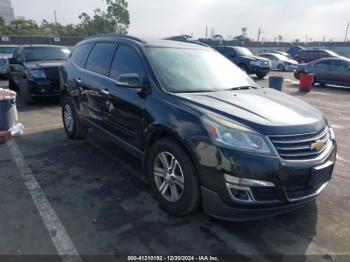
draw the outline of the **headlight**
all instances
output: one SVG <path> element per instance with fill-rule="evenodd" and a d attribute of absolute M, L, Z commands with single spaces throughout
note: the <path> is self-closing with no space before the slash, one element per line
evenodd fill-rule
<path fill-rule="evenodd" d="M 260 61 L 256 60 L 254 61 L 250 61 L 250 64 L 253 65 L 259 66 L 260 65 Z"/>
<path fill-rule="evenodd" d="M 329 133 L 332 140 L 335 140 L 336 139 L 334 131 L 332 127 L 329 128 Z"/>
<path fill-rule="evenodd" d="M 31 75 L 35 78 L 47 78 L 44 70 L 38 69 L 33 69 L 35 70 L 31 70 Z"/>
<path fill-rule="evenodd" d="M 261 153 L 266 154 L 273 154 L 273 152 L 268 145 L 269 143 L 267 139 L 262 135 L 232 122 L 224 120 L 214 121 L 209 119 L 205 117 L 202 117 L 202 122 L 204 126 L 210 135 L 214 143 L 223 146 L 249 151 Z"/>

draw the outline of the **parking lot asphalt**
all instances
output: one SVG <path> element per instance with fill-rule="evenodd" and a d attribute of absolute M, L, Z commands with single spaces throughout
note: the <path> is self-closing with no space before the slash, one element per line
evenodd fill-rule
<path fill-rule="evenodd" d="M 131 155 L 112 143 L 100 133 L 92 130 L 85 141 L 71 141 L 67 139 L 63 129 L 60 107 L 57 100 L 42 101 L 30 106 L 25 105 L 18 97 L 17 105 L 20 122 L 26 127 L 24 135 L 14 139 L 31 173 L 36 180 L 49 203 L 83 261 L 89 261 L 88 255 L 237 255 L 241 258 L 262 255 L 261 260 L 269 261 L 269 255 L 316 255 L 306 258 L 301 256 L 301 261 L 350 261 L 350 176 L 348 171 L 350 167 L 350 90 L 332 87 L 315 87 L 311 93 L 298 93 L 298 84 L 293 78 L 292 73 L 279 73 L 275 72 L 271 75 L 281 75 L 285 77 L 283 91 L 299 98 L 315 106 L 326 115 L 334 127 L 339 147 L 339 156 L 332 181 L 316 201 L 297 211 L 272 218 L 253 222 L 227 222 L 213 219 L 200 212 L 192 216 L 180 218 L 175 217 L 160 209 L 145 181 L 140 162 Z M 57 247 L 51 238 L 56 235 L 43 220 L 43 211 L 38 206 L 23 179 L 23 171 L 14 158 L 9 145 L 0 145 L 0 255 L 58 255 Z M 268 79 L 258 80 L 261 86 L 268 87 Z M 0 87 L 7 87 L 6 81 L 0 81 Z"/>

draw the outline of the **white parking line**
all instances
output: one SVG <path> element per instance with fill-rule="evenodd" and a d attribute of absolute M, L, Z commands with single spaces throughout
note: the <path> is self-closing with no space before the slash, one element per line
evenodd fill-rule
<path fill-rule="evenodd" d="M 36 206 L 47 229 L 53 243 L 55 247 L 63 262 L 83 262 L 71 239 L 65 229 L 59 218 L 55 212 L 42 189 L 25 160 L 22 153 L 14 140 L 8 142 L 8 147 L 24 182 Z"/>

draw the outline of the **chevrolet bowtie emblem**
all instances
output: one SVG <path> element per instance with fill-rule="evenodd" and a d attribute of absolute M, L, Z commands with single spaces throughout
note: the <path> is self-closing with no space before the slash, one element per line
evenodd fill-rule
<path fill-rule="evenodd" d="M 316 143 L 311 144 L 311 150 L 314 150 L 318 152 L 322 150 L 324 147 L 326 143 L 326 141 L 324 140 L 319 140 L 315 142 Z"/>

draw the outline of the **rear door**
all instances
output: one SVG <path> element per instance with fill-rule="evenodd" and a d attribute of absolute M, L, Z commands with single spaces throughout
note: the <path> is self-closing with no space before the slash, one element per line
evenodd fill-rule
<path fill-rule="evenodd" d="M 317 82 L 326 83 L 331 81 L 332 75 L 331 77 L 330 64 L 331 60 L 322 60 L 318 62 L 313 63 L 312 72 L 315 73 L 316 79 Z"/>
<path fill-rule="evenodd" d="M 86 117 L 94 123 L 106 129 L 107 116 L 106 113 L 108 110 L 108 88 L 112 81 L 107 77 L 110 65 L 116 49 L 117 44 L 110 42 L 98 42 L 93 47 L 87 60 L 84 72 L 82 77 L 79 81 L 86 101 Z"/>
<path fill-rule="evenodd" d="M 343 85 L 349 85 L 350 83 L 350 63 L 346 61 L 342 60 L 332 60 L 330 64 L 330 79 L 332 83 Z"/>

